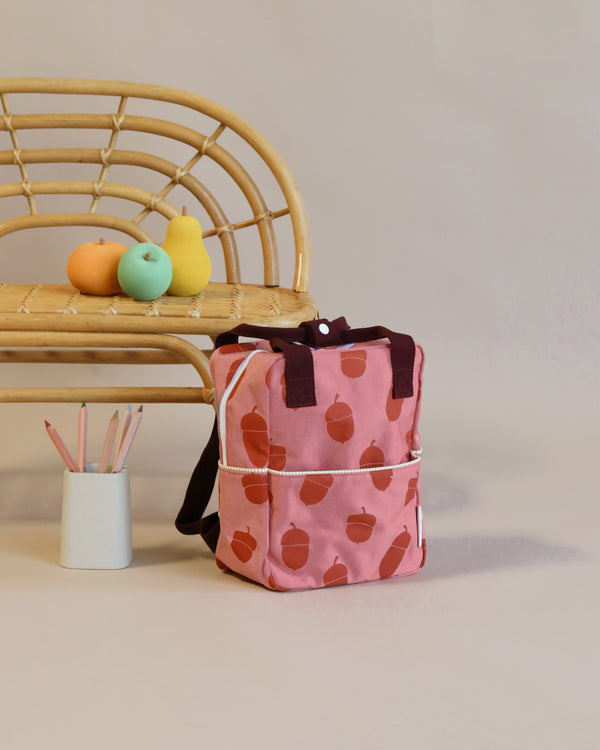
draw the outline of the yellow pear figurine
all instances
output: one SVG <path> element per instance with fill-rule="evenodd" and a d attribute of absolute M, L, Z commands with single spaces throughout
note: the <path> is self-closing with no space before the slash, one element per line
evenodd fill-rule
<path fill-rule="evenodd" d="M 170 258 L 173 268 L 172 282 L 167 290 L 167 294 L 177 296 L 192 296 L 198 293 L 208 284 L 211 273 L 211 261 L 203 243 L 201 226 L 197 219 L 187 215 L 187 209 L 184 205 L 181 215 L 171 219 L 168 226 L 165 240 L 162 246 Z"/>

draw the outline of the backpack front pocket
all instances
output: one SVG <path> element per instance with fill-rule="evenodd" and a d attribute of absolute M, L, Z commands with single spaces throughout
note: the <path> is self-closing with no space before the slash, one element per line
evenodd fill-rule
<path fill-rule="evenodd" d="M 282 589 L 305 589 L 365 581 L 410 574 L 417 571 L 423 563 L 422 528 L 419 480 L 419 458 L 404 464 L 367 470 L 304 472 L 269 472 L 270 501 L 269 524 L 269 548 L 265 562 L 272 587 Z"/>
<path fill-rule="evenodd" d="M 268 582 L 264 577 L 264 562 L 267 556 L 269 543 L 269 521 L 271 493 L 267 474 L 263 471 L 233 469 L 220 465 L 218 474 L 219 485 L 220 531 L 216 552 L 216 557 L 221 567 L 228 568 L 267 586 Z"/>

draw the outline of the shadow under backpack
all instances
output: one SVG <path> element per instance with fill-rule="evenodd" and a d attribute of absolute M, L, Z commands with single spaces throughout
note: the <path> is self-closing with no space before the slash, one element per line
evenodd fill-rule
<path fill-rule="evenodd" d="M 182 534 L 200 534 L 215 555 L 218 566 L 277 591 L 307 589 L 411 575 L 424 566 L 426 554 L 420 494 L 421 447 L 418 430 L 424 353 L 410 336 L 379 327 L 351 329 L 344 318 L 307 321 L 295 329 L 242 325 L 218 336 L 209 364 L 215 386 L 216 416 L 212 434 L 189 481 L 185 497 L 175 523 Z M 218 474 L 219 512 L 204 515 Z M 238 344 L 238 336 L 259 339 Z"/>

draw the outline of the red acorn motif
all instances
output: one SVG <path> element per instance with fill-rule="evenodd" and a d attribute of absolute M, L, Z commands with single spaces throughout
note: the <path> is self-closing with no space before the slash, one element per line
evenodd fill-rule
<path fill-rule="evenodd" d="M 365 469 L 381 467 L 385 465 L 385 457 L 383 451 L 379 448 L 374 446 L 375 440 L 373 440 L 368 448 L 362 454 L 360 460 L 360 467 Z M 393 474 L 393 469 L 388 470 L 374 471 L 370 473 L 371 478 L 376 489 L 383 491 L 387 489 L 391 482 Z"/>
<path fill-rule="evenodd" d="M 327 425 L 327 430 L 331 438 L 337 442 L 343 443 L 349 440 L 352 436 L 354 432 L 354 421 L 351 407 L 345 402 L 338 401 L 339 394 L 336 394 L 333 404 L 326 411 L 325 418 Z"/>
<path fill-rule="evenodd" d="M 269 458 L 269 441 L 267 423 L 260 414 L 256 413 L 256 405 L 252 411 L 244 415 L 241 420 L 241 427 L 244 445 L 250 460 L 256 467 L 263 467 L 267 465 Z"/>
<path fill-rule="evenodd" d="M 309 534 L 304 530 L 296 528 L 295 524 L 291 523 L 292 528 L 283 535 L 281 540 L 282 550 L 282 560 L 287 567 L 293 570 L 297 570 L 303 567 L 308 561 L 310 540 Z"/>
<path fill-rule="evenodd" d="M 404 525 L 404 531 L 399 534 L 393 541 L 381 562 L 379 569 L 380 578 L 386 578 L 392 576 L 402 561 L 406 550 L 409 546 L 411 541 L 411 536 L 407 529 L 406 525 Z"/>
<path fill-rule="evenodd" d="M 279 591 L 290 591 L 290 589 L 281 587 L 282 586 L 277 585 L 272 574 L 268 576 L 268 586 L 273 589 Z"/>
<path fill-rule="evenodd" d="M 284 404 L 288 405 L 287 404 L 287 391 L 286 387 L 285 370 L 284 372 L 281 376 L 280 380 L 281 388 L 281 393 Z"/>
<path fill-rule="evenodd" d="M 237 370 L 244 360 L 244 358 L 240 358 L 233 361 L 229 369 L 226 379 L 226 387 L 229 385 L 235 374 Z"/>
<path fill-rule="evenodd" d="M 417 493 L 418 477 L 414 477 L 409 480 L 408 485 L 405 501 L 405 505 L 406 505 L 413 500 Z"/>
<path fill-rule="evenodd" d="M 247 525 L 247 531 L 242 531 L 238 530 L 234 532 L 231 544 L 232 549 L 238 559 L 245 563 L 249 561 L 257 547 L 257 541 L 250 533 L 250 529 Z"/>
<path fill-rule="evenodd" d="M 253 473 L 243 476 L 241 481 L 245 491 L 246 498 L 253 504 L 263 504 L 272 498 L 269 490 L 268 479 L 266 475 Z"/>
<path fill-rule="evenodd" d="M 255 349 L 258 348 L 258 342 L 247 342 L 242 344 L 238 343 L 228 344 L 223 346 L 218 349 L 221 354 L 238 353 L 246 353 Z"/>
<path fill-rule="evenodd" d="M 367 353 L 365 350 L 357 349 L 348 349 L 340 352 L 341 362 L 341 368 L 344 375 L 351 378 L 357 378 L 362 376 L 365 372 L 367 359 Z"/>
<path fill-rule="evenodd" d="M 307 505 L 314 505 L 320 502 L 324 499 L 332 485 L 334 480 L 333 476 L 328 474 L 306 475 L 300 491 L 300 500 Z"/>
<path fill-rule="evenodd" d="M 347 535 L 350 540 L 356 543 L 362 543 L 368 540 L 371 536 L 374 527 L 376 523 L 376 517 L 366 512 L 366 508 L 362 507 L 362 513 L 348 516 L 346 521 L 347 525 L 346 530 Z"/>
<path fill-rule="evenodd" d="M 230 569 L 217 557 L 215 557 L 215 561 L 218 568 L 223 571 L 227 572 Z"/>
<path fill-rule="evenodd" d="M 287 406 L 287 388 L 285 382 L 285 371 L 279 380 L 281 384 L 281 398 L 283 399 L 283 403 Z M 298 412 L 298 407 L 294 406 L 288 407 Z"/>
<path fill-rule="evenodd" d="M 269 467 L 274 470 L 279 471 L 283 470 L 286 464 L 286 448 L 283 446 L 270 444 L 270 450 Z"/>
<path fill-rule="evenodd" d="M 342 563 L 337 563 L 338 556 L 336 556 L 332 565 L 325 573 L 323 577 L 324 585 L 326 587 L 340 585 L 348 583 L 348 568 Z"/>
<path fill-rule="evenodd" d="M 287 392 L 285 376 L 285 371 L 280 378 L 282 399 L 287 408 Z M 298 408 L 292 406 L 293 411 L 298 411 Z"/>
<path fill-rule="evenodd" d="M 393 386 L 391 386 L 387 396 L 386 407 L 386 412 L 389 422 L 396 421 L 400 417 L 404 401 L 404 398 L 393 399 Z"/>
<path fill-rule="evenodd" d="M 243 363 L 245 358 L 239 358 L 234 361 L 231 365 L 227 374 L 225 387 L 229 386 L 238 368 Z M 245 371 L 240 377 L 233 388 L 230 394 L 229 398 L 232 398 L 236 392 L 240 384 L 244 377 Z"/>

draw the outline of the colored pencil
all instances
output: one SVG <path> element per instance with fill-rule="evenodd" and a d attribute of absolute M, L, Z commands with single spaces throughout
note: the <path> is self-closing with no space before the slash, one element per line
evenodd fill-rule
<path fill-rule="evenodd" d="M 78 435 L 77 454 L 77 470 L 80 472 L 85 472 L 86 458 L 87 428 L 87 418 L 88 416 L 85 401 L 81 406 L 79 413 Z"/>
<path fill-rule="evenodd" d="M 133 416 L 118 454 L 114 459 L 112 471 L 114 473 L 121 471 L 125 463 L 126 458 L 136 433 L 139 427 L 143 414 L 143 405 L 141 405 Z"/>
<path fill-rule="evenodd" d="M 115 455 L 117 455 L 119 451 L 128 428 L 132 417 L 131 405 L 128 405 L 127 409 L 124 414 L 120 427 L 116 443 L 115 451 Z"/>
<path fill-rule="evenodd" d="M 109 421 L 108 427 L 98 466 L 97 473 L 105 473 L 107 470 L 119 422 L 118 410 L 116 410 Z"/>
<path fill-rule="evenodd" d="M 78 469 L 72 457 L 57 431 L 47 420 L 45 420 L 46 431 L 66 464 L 68 469 L 72 472 L 77 472 Z"/>

